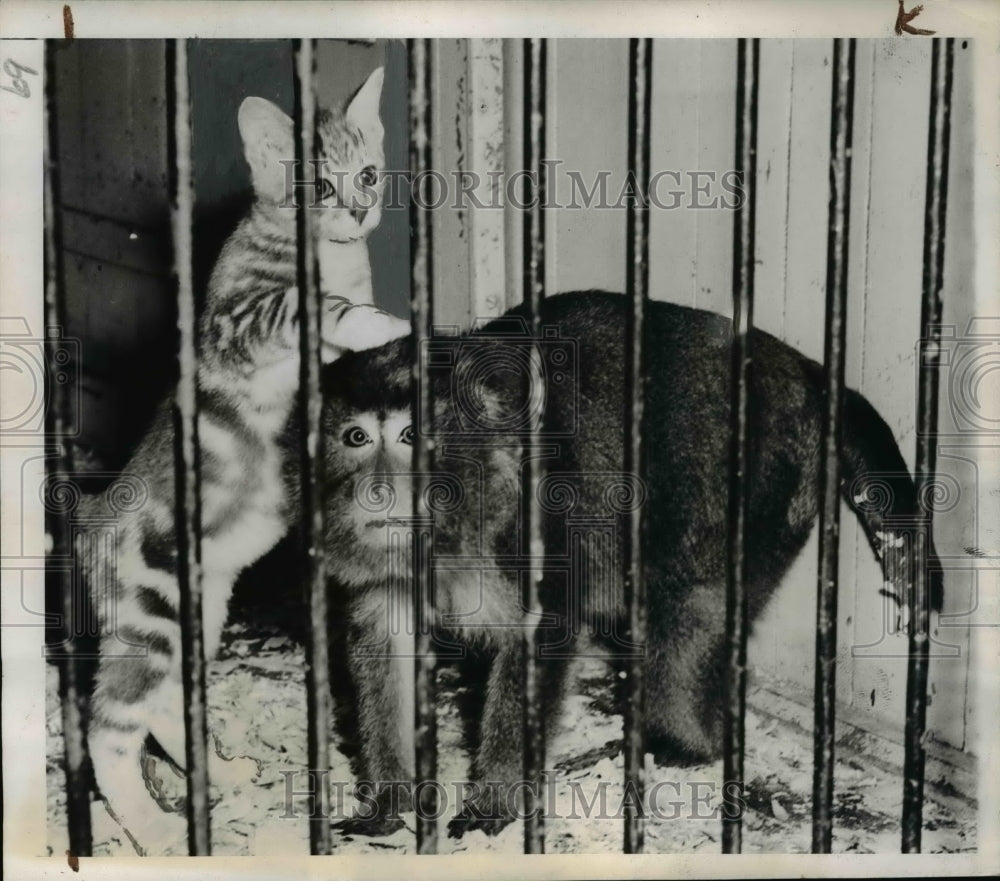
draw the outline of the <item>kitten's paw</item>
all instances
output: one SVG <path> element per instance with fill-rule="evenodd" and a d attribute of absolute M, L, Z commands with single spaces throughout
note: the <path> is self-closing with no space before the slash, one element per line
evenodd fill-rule
<path fill-rule="evenodd" d="M 377 347 L 410 333 L 411 328 L 409 322 L 371 306 L 363 305 L 353 307 L 343 312 L 342 316 L 324 337 L 324 342 L 331 353 L 336 352 L 335 358 L 345 351 L 360 351 Z"/>

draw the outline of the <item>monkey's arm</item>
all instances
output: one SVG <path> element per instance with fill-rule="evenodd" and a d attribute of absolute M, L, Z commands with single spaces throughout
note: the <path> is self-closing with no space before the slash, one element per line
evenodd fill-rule
<path fill-rule="evenodd" d="M 398 594 L 380 588 L 371 590 L 352 600 L 348 608 L 347 663 L 356 690 L 358 725 L 362 746 L 363 773 L 358 783 L 358 794 L 364 805 L 358 816 L 337 825 L 345 833 L 381 835 L 397 831 L 403 824 L 400 812 L 410 811 L 413 779 L 413 637 L 405 622 L 410 620 Z"/>

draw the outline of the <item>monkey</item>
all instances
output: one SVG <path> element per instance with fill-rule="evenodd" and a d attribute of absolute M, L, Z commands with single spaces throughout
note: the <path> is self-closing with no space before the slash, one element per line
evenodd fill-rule
<path fill-rule="evenodd" d="M 613 667 L 641 651 L 646 685 L 646 750 L 682 761 L 710 761 L 722 751 L 730 436 L 732 323 L 720 314 L 655 300 L 646 306 L 645 469 L 641 474 L 623 474 L 626 414 L 625 346 L 627 299 L 619 293 L 584 291 L 548 296 L 541 305 L 542 336 L 533 355 L 520 306 L 464 337 L 433 339 L 418 353 L 410 336 L 346 356 L 323 369 L 324 392 L 326 557 L 332 592 L 342 595 L 348 671 L 356 694 L 363 779 L 396 797 L 392 813 L 413 808 L 403 782 L 414 780 L 413 632 L 424 625 L 432 632 L 440 655 L 486 654 L 488 665 L 470 793 L 448 827 L 453 838 L 475 829 L 494 835 L 512 821 L 511 786 L 521 778 L 525 551 L 521 494 L 522 450 L 531 425 L 538 427 L 545 475 L 537 490 L 547 562 L 539 593 L 542 610 L 535 637 L 546 732 L 556 720 L 575 643 L 584 630 L 609 649 Z M 748 622 L 755 621 L 810 535 L 819 510 L 823 367 L 765 331 L 750 331 L 748 501 L 745 539 Z M 899 525 L 919 515 L 918 493 L 890 429 L 865 397 L 845 388 L 840 494 L 858 518 L 885 575 L 885 591 L 904 604 L 918 565 L 928 566 L 931 608 L 940 612 L 944 596 L 940 567 L 929 543 L 924 561 L 914 559 Z M 636 647 L 627 636 L 622 568 L 625 519 L 635 504 L 645 506 L 646 644 Z M 415 556 L 406 543 L 423 530 L 432 536 L 432 621 L 422 622 L 411 588 Z M 413 506 L 412 444 L 418 431 L 434 442 L 435 463 L 424 494 Z M 428 371 L 434 408 L 429 426 L 412 425 L 412 364 Z M 364 816 L 347 831 L 381 834 L 399 827 L 398 816 Z"/>

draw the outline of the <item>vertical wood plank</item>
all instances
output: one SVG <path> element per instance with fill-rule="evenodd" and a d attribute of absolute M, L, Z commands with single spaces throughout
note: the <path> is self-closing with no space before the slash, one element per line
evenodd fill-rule
<path fill-rule="evenodd" d="M 498 209 L 503 192 L 501 176 L 504 170 L 504 139 L 503 94 L 504 73 L 502 39 L 469 39 L 467 86 L 468 128 L 467 169 L 478 177 L 479 182 L 473 192 L 479 204 L 470 204 L 468 211 L 468 224 L 470 259 L 471 316 L 475 319 L 497 316 L 505 310 L 505 253 L 503 212 Z"/>
<path fill-rule="evenodd" d="M 856 58 L 853 169 L 851 212 L 852 245 L 849 253 L 848 324 L 846 383 L 851 388 L 860 390 L 867 349 L 864 343 L 867 324 L 869 237 L 874 99 L 875 56 L 877 40 L 859 40 Z M 838 677 L 838 700 L 848 705 L 854 705 L 854 685 L 855 665 L 851 652 L 855 639 L 855 624 L 861 611 L 859 593 L 871 590 L 871 583 L 858 578 L 860 556 L 871 554 L 867 539 L 855 517 L 844 520 L 840 541 L 841 555 L 840 654 L 837 660 L 845 674 Z"/>
<path fill-rule="evenodd" d="M 507 182 L 516 171 L 524 168 L 523 144 L 524 140 L 523 99 L 523 41 L 515 39 L 504 39 L 502 48 L 503 67 L 504 162 Z M 515 210 L 504 196 L 504 237 L 506 292 L 506 304 L 508 308 L 523 301 L 523 211 Z M 555 63 L 557 41 L 553 40 L 550 46 L 550 66 Z M 550 114 L 555 109 L 550 101 Z"/>
<path fill-rule="evenodd" d="M 700 82 L 689 73 L 699 68 L 702 40 L 660 39 L 654 41 L 654 57 L 652 97 L 651 150 L 654 174 L 659 171 L 670 172 L 661 176 L 655 184 L 658 203 L 650 209 L 650 298 L 693 306 L 697 275 L 697 214 L 689 208 L 685 195 L 688 184 L 688 171 L 698 168 L 700 99 Z"/>
<path fill-rule="evenodd" d="M 776 129 L 762 123 L 758 131 L 763 139 L 757 174 L 766 215 L 758 214 L 758 233 L 764 244 L 757 249 L 758 269 L 777 288 L 772 290 L 758 282 L 759 296 L 755 297 L 755 321 L 759 301 L 764 327 L 817 360 L 822 360 L 826 239 L 830 114 L 830 40 L 799 40 L 773 46 L 771 41 L 762 42 L 762 71 L 772 78 L 767 89 L 762 79 L 761 110 Z M 815 531 L 788 572 L 763 618 L 756 623 L 749 651 L 753 663 L 776 677 L 790 680 L 807 689 L 813 688 L 815 632 L 800 623 L 816 619 L 816 592 L 804 586 L 816 584 L 818 537 Z"/>
<path fill-rule="evenodd" d="M 590 288 L 624 291 L 625 283 L 625 200 L 618 199 L 626 180 L 626 131 L 628 80 L 627 41 L 612 39 L 557 39 L 550 69 L 552 79 L 547 157 L 563 162 L 550 176 L 553 202 L 560 207 L 550 212 L 548 273 L 547 286 L 549 293 Z M 601 174 L 607 178 L 607 202 L 610 207 L 587 203 L 579 182 L 590 191 Z"/>
<path fill-rule="evenodd" d="M 792 103 L 792 83 L 795 40 L 763 40 L 761 47 L 759 124 L 758 135 L 757 200 L 756 273 L 755 325 L 781 338 L 784 331 L 787 245 L 787 219 L 789 184 L 788 168 L 791 149 L 790 126 Z"/>
<path fill-rule="evenodd" d="M 824 221 L 829 194 L 828 150 L 830 123 L 830 67 L 833 44 L 828 40 L 800 40 L 796 42 L 793 73 L 790 144 L 788 174 L 787 261 L 785 305 L 785 340 L 810 357 L 821 361 L 823 352 L 823 327 L 817 317 L 823 313 L 825 277 L 826 227 Z"/>
<path fill-rule="evenodd" d="M 795 40 L 766 40 L 761 43 L 757 183 L 757 205 L 755 325 L 782 338 L 784 333 L 787 249 L 788 170 L 791 147 L 790 127 Z M 766 625 L 754 627 L 749 650 L 753 666 L 775 676 L 787 676 L 788 656 L 787 639 L 779 627 Z M 815 560 L 815 553 L 806 553 L 803 562 Z"/>
<path fill-rule="evenodd" d="M 400 316 L 408 316 L 410 308 L 410 234 L 408 208 L 408 186 L 400 179 L 408 167 L 408 116 L 407 53 L 403 40 L 386 40 L 384 44 L 385 79 L 383 84 L 382 113 L 386 170 L 397 174 L 393 190 L 387 182 L 388 193 L 383 199 L 391 199 L 388 210 L 384 200 L 382 220 L 369 239 L 373 291 L 376 302 L 379 306 Z"/>
<path fill-rule="evenodd" d="M 439 293 L 435 300 L 435 324 L 466 328 L 471 321 L 470 236 L 470 224 L 468 210 L 455 199 L 456 175 L 467 168 L 468 112 L 466 93 L 468 70 L 468 41 L 463 39 L 435 39 L 431 44 L 434 59 L 431 104 L 433 130 L 431 176 L 426 189 L 434 230 L 433 289 Z"/>
<path fill-rule="evenodd" d="M 689 177 L 685 184 L 692 206 L 687 213 L 692 214 L 697 225 L 696 252 L 696 281 L 693 305 L 727 315 L 732 315 L 733 212 L 723 207 L 697 207 L 704 204 L 713 205 L 718 198 L 721 204 L 719 180 L 723 174 L 731 169 L 733 161 L 732 148 L 735 138 L 736 95 L 733 86 L 736 74 L 736 40 L 708 40 L 702 42 L 699 72 L 700 91 L 699 128 L 699 144 L 696 165 L 690 171 L 714 175 L 714 182 L 701 174 L 695 181 Z M 707 194 L 692 193 L 692 185 L 710 188 Z"/>

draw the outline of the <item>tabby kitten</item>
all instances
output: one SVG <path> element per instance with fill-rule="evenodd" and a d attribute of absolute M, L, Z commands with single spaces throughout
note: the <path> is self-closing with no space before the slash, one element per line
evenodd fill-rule
<path fill-rule="evenodd" d="M 663 757 L 706 760 L 722 753 L 722 695 L 724 688 L 731 321 L 706 311 L 657 301 L 647 305 L 648 351 L 646 421 L 647 466 L 642 486 L 622 469 L 624 447 L 626 298 L 601 291 L 547 297 L 540 312 L 545 326 L 559 331 L 541 340 L 546 406 L 542 431 L 547 475 L 539 488 L 546 548 L 556 564 L 543 577 L 538 674 L 548 726 L 557 720 L 567 663 L 578 634 L 585 629 L 609 649 L 616 665 L 636 650 L 627 641 L 621 565 L 626 517 L 632 505 L 646 504 L 648 529 L 646 560 L 648 639 L 644 647 L 647 748 Z M 521 438 L 536 410 L 524 395 L 524 338 L 507 316 L 466 338 L 434 343 L 421 367 L 432 371 L 436 473 L 421 509 L 433 518 L 435 568 L 433 586 L 439 654 L 483 652 L 492 657 L 471 780 L 464 807 L 448 828 L 456 837 L 473 828 L 495 833 L 512 820 L 508 789 L 522 778 L 523 655 L 521 594 L 525 561 L 519 553 Z M 347 598 L 347 661 L 357 696 L 364 780 L 386 785 L 379 815 L 346 823 L 346 830 L 376 834 L 397 828 L 409 801 L 397 782 L 413 780 L 413 602 L 409 590 L 412 556 L 404 551 L 411 508 L 411 339 L 401 339 L 369 351 L 350 354 L 324 369 L 328 553 L 331 587 Z M 807 539 L 818 513 L 823 368 L 767 333 L 752 331 L 747 567 L 749 620 L 757 618 Z M 918 495 L 890 430 L 864 397 L 848 389 L 844 405 L 843 498 L 858 517 L 895 598 L 906 598 L 916 564 L 903 531 L 918 512 Z M 928 548 L 932 606 L 939 611 L 944 593 L 933 548 Z"/>
<path fill-rule="evenodd" d="M 281 160 L 295 158 L 292 121 L 270 102 L 251 96 L 239 108 L 238 121 L 255 193 L 252 207 L 224 245 L 210 279 L 200 329 L 199 373 L 203 586 L 205 653 L 209 659 L 217 652 L 234 582 L 239 572 L 262 556 L 288 531 L 291 512 L 282 485 L 278 437 L 295 403 L 299 379 L 298 294 L 296 287 L 296 216 Z M 78 546 L 101 619 L 101 640 L 88 734 L 96 784 L 140 855 L 180 846 L 186 836 L 183 814 L 163 812 L 147 790 L 142 768 L 146 737 L 151 734 L 175 764 L 183 765 L 185 755 L 174 502 L 173 432 L 170 398 L 162 402 L 126 469 L 147 483 L 149 503 L 117 520 L 117 556 L 90 555 Z M 345 351 L 380 344 L 408 331 L 408 324 L 374 308 L 366 237 L 379 222 L 383 152 L 379 104 L 384 71 L 376 70 L 342 112 L 324 112 L 318 117 L 318 157 L 324 160 L 316 222 L 322 290 L 326 301 L 322 341 L 325 362 Z M 83 517 L 98 517 L 107 513 L 99 496 L 87 499 Z"/>

